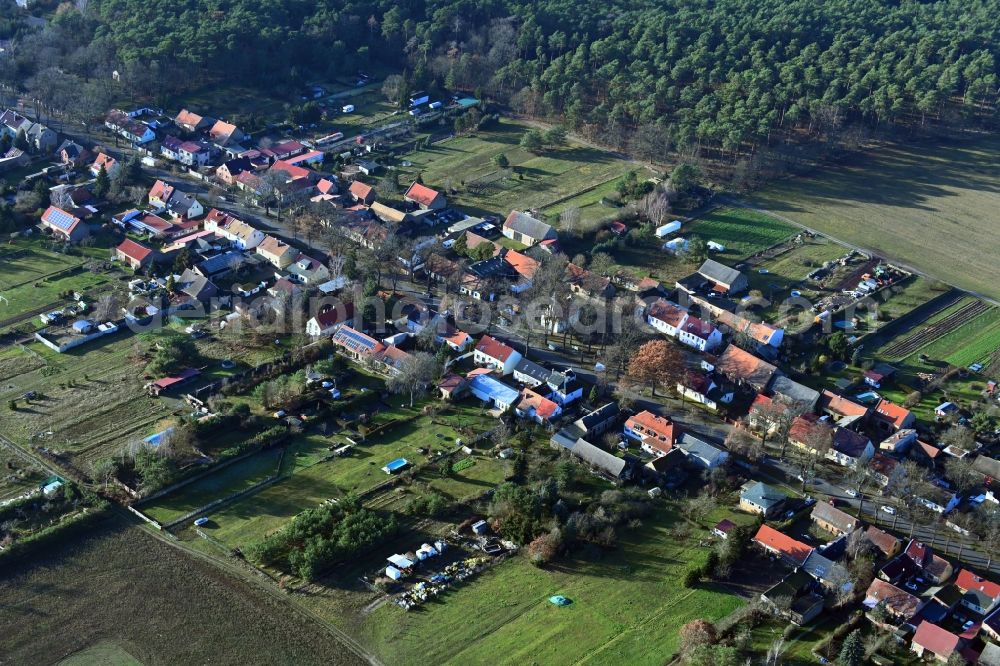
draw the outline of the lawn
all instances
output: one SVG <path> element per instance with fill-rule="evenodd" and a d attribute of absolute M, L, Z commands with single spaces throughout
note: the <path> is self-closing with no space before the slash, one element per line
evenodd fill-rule
<path fill-rule="evenodd" d="M 879 308 L 886 320 L 895 320 L 937 296 L 949 288 L 938 281 L 917 276 L 915 276 L 890 288 L 881 295 L 884 300 L 880 303 Z"/>
<path fill-rule="evenodd" d="M 568 146 L 533 154 L 519 147 L 520 137 L 527 128 L 515 122 L 502 120 L 497 128 L 446 140 L 401 157 L 401 161 L 409 162 L 410 166 L 400 168 L 400 180 L 404 188 L 419 173 L 427 186 L 445 189 L 454 188 L 458 191 L 448 197 L 452 203 L 471 212 L 505 215 L 513 209 L 544 208 L 555 206 L 564 200 L 623 175 L 635 166 L 606 152 L 571 142 Z M 498 179 L 498 169 L 491 160 L 500 153 L 505 154 L 512 169 L 512 176 L 504 182 Z M 484 182 L 479 189 L 471 187 L 475 182 Z"/>
<path fill-rule="evenodd" d="M 97 299 L 97 291 L 105 291 L 116 282 L 116 275 L 105 273 L 93 273 L 85 270 L 30 282 L 2 291 L 6 300 L 0 304 L 0 320 L 4 320 L 22 313 L 53 304 L 56 309 L 72 303 L 70 299 L 62 299 L 59 295 L 68 292 L 78 292 L 84 295 L 90 303 Z M 0 268 L 0 274 L 4 273 Z"/>
<path fill-rule="evenodd" d="M 448 417 L 418 416 L 415 420 L 393 426 L 358 443 L 347 457 L 331 458 L 330 449 L 348 443 L 342 434 L 328 438 L 315 434 L 306 434 L 295 440 L 286 451 L 282 472 L 287 478 L 209 513 L 211 521 L 203 531 L 232 547 L 246 546 L 279 528 L 294 516 L 327 500 L 366 490 L 389 479 L 380 467 L 395 458 L 404 457 L 413 464 L 425 462 L 429 457 L 416 451 L 421 447 L 436 450 L 451 449 L 461 434 L 457 429 L 472 428 L 478 432 L 486 431 L 492 423 L 491 417 L 479 415 L 477 407 L 462 406 Z M 430 485 L 460 498 L 486 489 L 483 483 L 502 480 L 503 467 L 484 462 L 454 475 L 452 480 L 436 479 L 437 473 L 427 473 Z M 419 404 L 413 411 L 401 408 L 393 411 L 395 416 L 419 414 Z M 173 501 L 188 505 L 197 503 L 180 498 Z"/>
<path fill-rule="evenodd" d="M 69 538 L 63 543 L 51 543 L 21 564 L 6 564 L 0 577 L 0 626 L 0 652 L 10 664 L 52 664 L 71 656 L 70 665 L 143 663 L 147 666 L 204 663 L 235 664 L 244 663 L 352 665 L 361 663 L 317 623 L 290 611 L 287 605 L 264 591 L 157 540 L 123 518 L 116 517 Z"/>
<path fill-rule="evenodd" d="M 111 641 L 103 641 L 90 647 L 75 653 L 58 663 L 58 666 L 142 666 L 142 663 L 137 660 L 122 647 Z"/>
<path fill-rule="evenodd" d="M 551 224 L 557 225 L 561 213 L 571 208 L 577 209 L 580 214 L 581 226 L 586 229 L 592 228 L 599 223 L 614 217 L 619 209 L 612 205 L 603 203 L 604 198 L 618 191 L 619 178 L 617 176 L 576 196 L 566 199 L 558 204 L 546 207 L 540 211 Z"/>
<path fill-rule="evenodd" d="M 255 454 L 188 485 L 176 492 L 156 500 L 142 507 L 142 511 L 154 519 L 162 523 L 170 522 L 215 500 L 246 489 L 267 479 L 277 473 L 281 449 L 273 448 Z"/>
<path fill-rule="evenodd" d="M 88 256 L 63 254 L 49 250 L 41 240 L 19 239 L 0 246 L 0 288 L 8 289 L 35 281 L 44 276 L 78 266 L 89 260 Z"/>
<path fill-rule="evenodd" d="M 750 210 L 737 208 L 721 208 L 716 209 L 684 226 L 681 231 L 681 235 L 688 237 L 695 235 L 707 242 L 712 241 L 725 245 L 725 251 L 714 255 L 725 263 L 727 259 L 733 261 L 741 260 L 783 241 L 798 233 L 796 228 L 773 217 Z"/>
<path fill-rule="evenodd" d="M 616 550 L 563 560 L 541 570 L 522 557 L 514 557 L 417 612 L 407 612 L 389 603 L 371 614 L 363 630 L 369 641 L 387 661 L 400 665 L 425 663 L 474 664 L 521 663 L 571 664 L 583 661 L 600 664 L 664 664 L 678 648 L 678 628 L 691 619 L 718 620 L 744 604 L 740 598 L 708 585 L 689 590 L 679 584 L 686 570 L 703 562 L 708 550 L 697 545 L 698 534 L 680 542 L 669 528 L 677 518 L 668 510 L 658 506 L 658 513 L 636 530 L 624 530 Z M 562 594 L 573 602 L 565 608 L 548 603 L 549 595 Z"/>
<path fill-rule="evenodd" d="M 1000 286 L 983 267 L 994 266 L 1000 245 L 994 223 L 997 190 L 1000 185 L 1000 138 L 981 138 L 974 141 L 948 144 L 920 143 L 885 146 L 846 165 L 824 169 L 809 177 L 789 179 L 773 186 L 753 199 L 756 205 L 844 241 L 900 261 L 954 285 L 1000 299 Z"/>

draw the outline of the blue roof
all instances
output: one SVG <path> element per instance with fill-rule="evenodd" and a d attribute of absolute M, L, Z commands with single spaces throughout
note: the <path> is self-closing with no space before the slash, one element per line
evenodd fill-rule
<path fill-rule="evenodd" d="M 48 223 L 65 231 L 69 231 L 77 221 L 76 217 L 58 208 L 51 207 L 48 212 L 46 219 Z"/>
<path fill-rule="evenodd" d="M 484 374 L 479 374 L 470 381 L 470 387 L 473 391 L 488 395 L 493 400 L 505 404 L 513 404 L 519 395 L 518 391 L 508 386 L 488 375 Z"/>

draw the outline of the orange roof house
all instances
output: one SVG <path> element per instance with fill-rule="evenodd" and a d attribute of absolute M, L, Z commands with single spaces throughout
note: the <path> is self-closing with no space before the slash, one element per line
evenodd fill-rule
<path fill-rule="evenodd" d="M 522 418 L 529 418 L 539 423 L 545 423 L 557 417 L 561 414 L 561 407 L 553 401 L 530 389 L 526 388 L 521 391 L 522 398 L 515 409 L 515 413 Z"/>
<path fill-rule="evenodd" d="M 117 161 L 105 153 L 102 152 L 98 154 L 90 168 L 91 173 L 95 176 L 97 176 L 103 166 L 104 170 L 109 176 L 113 176 L 117 172 L 119 165 Z"/>
<path fill-rule="evenodd" d="M 437 210 L 445 208 L 447 204 L 446 198 L 440 193 L 420 183 L 414 182 L 403 196 L 405 200 L 416 204 L 426 210 Z"/>
<path fill-rule="evenodd" d="M 349 192 L 354 200 L 362 203 L 369 204 L 375 199 L 375 191 L 371 186 L 359 181 L 353 181 L 349 188 Z"/>
<path fill-rule="evenodd" d="M 165 207 L 170 199 L 174 192 L 175 188 L 161 180 L 156 180 L 149 191 L 148 196 L 149 203 L 155 205 Z"/>
<path fill-rule="evenodd" d="M 873 413 L 873 418 L 877 424 L 884 430 L 891 432 L 895 432 L 902 429 L 912 427 L 915 421 L 913 414 L 906 408 L 895 404 L 883 398 L 876 407 Z"/>
<path fill-rule="evenodd" d="M 182 109 L 175 118 L 174 122 L 179 127 L 189 132 L 194 132 L 206 126 L 210 121 L 206 118 L 200 115 L 194 113 L 186 109 Z"/>
<path fill-rule="evenodd" d="M 503 363 L 509 360 L 513 355 L 518 353 L 513 348 L 490 336 L 484 335 L 476 346 L 475 350 L 485 356 Z"/>
<path fill-rule="evenodd" d="M 256 248 L 258 254 L 262 255 L 266 260 L 279 269 L 283 269 L 291 264 L 298 251 L 288 244 L 268 234 Z"/>
<path fill-rule="evenodd" d="M 221 120 L 217 120 L 209 131 L 209 135 L 214 142 L 224 145 L 232 141 L 238 141 L 242 140 L 243 136 L 242 132 L 234 125 Z"/>
<path fill-rule="evenodd" d="M 760 527 L 753 540 L 768 552 L 779 556 L 788 563 L 797 566 L 801 566 L 809 555 L 813 548 L 807 544 L 798 541 L 776 530 L 765 524 Z"/>
<path fill-rule="evenodd" d="M 504 256 L 504 260 L 523 278 L 530 281 L 534 276 L 540 265 L 538 261 L 522 253 L 515 250 L 509 250 Z"/>
<path fill-rule="evenodd" d="M 716 371 L 735 383 L 748 385 L 758 392 L 766 389 L 777 372 L 777 367 L 743 350 L 735 345 L 730 344 L 719 358 L 715 366 Z"/>
<path fill-rule="evenodd" d="M 632 416 L 626 421 L 623 432 L 624 435 L 640 442 L 643 449 L 654 455 L 666 455 L 673 447 L 676 433 L 674 424 L 669 418 L 657 415 L 650 411 L 645 410 Z"/>
<path fill-rule="evenodd" d="M 279 160 L 274 162 L 270 168 L 271 171 L 280 172 L 284 173 L 287 179 L 286 182 L 291 182 L 308 179 L 315 173 L 309 169 L 288 163 L 289 162 Z"/>

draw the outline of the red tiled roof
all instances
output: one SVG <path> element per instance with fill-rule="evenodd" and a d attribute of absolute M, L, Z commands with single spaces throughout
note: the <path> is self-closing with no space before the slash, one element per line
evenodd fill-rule
<path fill-rule="evenodd" d="M 424 206 L 428 206 L 432 204 L 434 200 L 440 193 L 419 183 L 414 182 L 406 192 L 404 198 L 415 202 Z"/>
<path fill-rule="evenodd" d="M 207 150 L 207 148 L 201 144 L 197 142 L 191 141 L 186 141 L 180 144 L 179 149 L 189 153 L 195 153 L 202 152 Z"/>
<path fill-rule="evenodd" d="M 954 652 L 959 642 L 959 637 L 952 633 L 924 619 L 918 627 L 912 640 L 913 644 L 918 645 L 936 655 L 946 658 Z"/>
<path fill-rule="evenodd" d="M 712 383 L 711 377 L 703 373 L 691 370 L 687 370 L 681 384 L 688 389 L 696 392 L 701 395 L 706 395 L 710 390 Z"/>
<path fill-rule="evenodd" d="M 806 413 L 796 417 L 793 421 L 789 429 L 788 436 L 790 441 L 802 443 L 806 441 L 809 437 L 819 420 L 819 416 L 810 413 Z"/>
<path fill-rule="evenodd" d="M 776 530 L 765 524 L 761 526 L 753 539 L 768 549 L 779 553 L 800 565 L 804 562 L 813 548 L 806 544 L 798 541 Z"/>
<path fill-rule="evenodd" d="M 882 399 L 875 408 L 875 416 L 891 423 L 898 428 L 902 428 L 911 413 L 909 410 L 904 407 L 895 404 L 887 400 Z"/>
<path fill-rule="evenodd" d="M 682 309 L 675 305 L 663 299 L 659 299 L 649 306 L 648 316 L 663 322 L 674 328 L 679 327 L 687 313 Z"/>
<path fill-rule="evenodd" d="M 360 181 L 353 181 L 350 186 L 349 190 L 352 195 L 359 199 L 367 199 L 374 189 L 369 185 Z"/>
<path fill-rule="evenodd" d="M 682 330 L 686 333 L 702 340 L 708 340 L 716 328 L 709 323 L 694 317 L 688 317 L 687 321 L 685 321 Z"/>
<path fill-rule="evenodd" d="M 475 350 L 501 362 L 506 362 L 515 351 L 513 348 L 488 335 L 484 335 L 476 346 Z"/>
<path fill-rule="evenodd" d="M 163 378 L 156 381 L 152 384 L 157 388 L 162 390 L 168 388 L 173 385 L 187 380 L 200 375 L 200 370 L 191 368 L 180 371 L 176 376 Z"/>
<path fill-rule="evenodd" d="M 917 445 L 923 452 L 926 455 L 930 458 L 933 459 L 937 457 L 942 453 L 942 449 L 939 448 L 931 444 L 918 440 Z"/>
<path fill-rule="evenodd" d="M 964 592 L 971 590 L 978 590 L 990 598 L 995 599 L 1000 598 L 1000 585 L 992 581 L 985 579 L 966 569 L 962 569 L 959 573 L 956 579 L 955 584 Z"/>
<path fill-rule="evenodd" d="M 650 411 L 645 410 L 630 417 L 626 422 L 625 426 L 630 429 L 635 430 L 644 436 L 648 435 L 654 439 L 661 439 L 661 444 L 665 443 L 666 447 L 657 447 L 668 452 L 674 441 L 674 425 L 669 418 L 657 415 Z"/>
<path fill-rule="evenodd" d="M 235 125 L 226 122 L 218 119 L 209 131 L 209 135 L 215 140 L 224 139 L 228 139 L 237 129 Z"/>
<path fill-rule="evenodd" d="M 129 258 L 139 262 L 143 261 L 153 252 L 151 249 L 129 239 L 125 239 L 116 249 Z"/>
<path fill-rule="evenodd" d="M 454 373 L 450 373 L 441 378 L 438 387 L 445 391 L 451 392 L 463 385 L 466 380 L 462 377 Z"/>
<path fill-rule="evenodd" d="M 918 598 L 883 580 L 875 578 L 866 592 L 866 598 L 874 601 L 876 605 L 883 601 L 887 609 L 898 617 L 909 619 L 915 614 L 920 603 Z"/>
<path fill-rule="evenodd" d="M 138 220 L 147 227 L 162 233 L 166 233 L 174 228 L 173 224 L 156 215 L 151 213 L 147 213 Z"/>
<path fill-rule="evenodd" d="M 107 173 L 114 167 L 116 160 L 105 153 L 102 152 L 96 157 L 92 167 L 95 171 L 99 170 L 102 165 Z"/>
<path fill-rule="evenodd" d="M 174 187 L 161 180 L 157 180 L 151 188 L 148 194 L 149 201 L 156 199 L 165 203 L 170 199 L 174 191 Z"/>
<path fill-rule="evenodd" d="M 284 172 L 290 180 L 298 180 L 308 178 L 313 172 L 309 169 L 297 166 L 286 161 L 278 160 L 271 166 L 270 170 Z"/>
<path fill-rule="evenodd" d="M 354 308 L 353 303 L 345 303 L 342 308 L 333 307 L 329 310 L 320 313 L 316 315 L 316 319 L 322 330 L 343 322 L 350 321 L 353 317 Z"/>
<path fill-rule="evenodd" d="M 286 160 L 289 164 L 296 165 L 305 162 L 311 162 L 320 161 L 323 159 L 324 153 L 320 151 L 310 151 L 299 155 L 286 158 Z"/>
<path fill-rule="evenodd" d="M 868 412 L 868 408 L 852 401 L 846 398 L 835 394 L 827 390 L 823 390 L 819 403 L 820 409 L 827 411 L 840 416 L 863 416 Z"/>
<path fill-rule="evenodd" d="M 777 371 L 775 366 L 743 350 L 734 344 L 730 344 L 718 359 L 716 370 L 723 375 L 735 380 L 741 380 L 751 382 L 762 386 L 767 384 Z"/>
<path fill-rule="evenodd" d="M 522 253 L 515 250 L 509 250 L 504 256 L 504 260 L 511 265 L 516 272 L 522 277 L 529 280 L 533 278 L 539 267 L 540 263 L 534 259 Z"/>
<path fill-rule="evenodd" d="M 898 547 L 899 543 L 898 539 L 890 534 L 874 526 L 869 526 L 865 531 L 865 537 L 877 548 L 885 555 L 888 556 L 894 553 Z"/>
<path fill-rule="evenodd" d="M 461 330 L 457 330 L 452 333 L 447 334 L 443 336 L 443 340 L 450 343 L 455 346 L 460 348 L 465 346 L 471 338 L 469 334 Z"/>
<path fill-rule="evenodd" d="M 517 408 L 523 411 L 527 411 L 533 408 L 536 415 L 543 419 L 548 420 L 556 413 L 559 407 L 555 402 L 541 395 L 536 392 L 526 388 L 522 392 L 522 399 Z"/>
<path fill-rule="evenodd" d="M 202 121 L 203 117 L 187 110 L 188 109 L 182 109 L 175 118 L 175 123 L 179 125 L 185 125 L 193 127 L 197 127 Z"/>

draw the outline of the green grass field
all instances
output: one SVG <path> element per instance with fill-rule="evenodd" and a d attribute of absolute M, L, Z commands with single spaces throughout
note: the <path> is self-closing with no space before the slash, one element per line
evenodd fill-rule
<path fill-rule="evenodd" d="M 581 224 L 585 228 L 591 228 L 603 221 L 613 218 L 619 209 L 613 206 L 601 204 L 603 198 L 617 192 L 619 178 L 617 176 L 607 181 L 597 185 L 591 189 L 578 195 L 565 200 L 555 205 L 544 207 L 541 212 L 551 224 L 558 224 L 560 214 L 570 208 L 579 209 Z"/>
<path fill-rule="evenodd" d="M 18 240 L 0 246 L 0 287 L 7 289 L 34 281 L 46 275 L 78 266 L 88 259 L 84 256 L 59 254 L 46 249 L 41 241 Z"/>
<path fill-rule="evenodd" d="M 162 523 L 174 520 L 209 503 L 214 500 L 251 487 L 277 473 L 281 450 L 276 448 L 262 451 L 248 458 L 232 464 L 189 485 L 177 492 L 159 499 L 143 509 L 144 513 Z"/>
<path fill-rule="evenodd" d="M 103 641 L 76 653 L 59 662 L 57 666 L 142 666 L 141 662 L 136 659 L 123 648 L 112 641 Z"/>
<path fill-rule="evenodd" d="M 939 359 L 956 366 L 967 366 L 975 362 L 986 363 L 1000 348 L 1000 309 L 994 308 L 944 335 L 921 349 L 921 353 L 927 354 L 931 359 Z"/>
<path fill-rule="evenodd" d="M 325 460 L 330 454 L 330 448 L 347 443 L 343 436 L 327 438 L 317 435 L 306 435 L 297 439 L 286 451 L 282 472 L 286 478 L 208 514 L 211 521 L 204 529 L 210 536 L 233 547 L 245 546 L 280 528 L 292 517 L 327 500 L 366 490 L 389 479 L 380 467 L 398 457 L 404 457 L 413 464 L 425 462 L 428 456 L 417 451 L 420 447 L 436 450 L 451 449 L 460 433 L 455 428 L 472 428 L 480 433 L 490 427 L 492 418 L 478 414 L 478 407 L 461 404 L 452 415 L 437 417 L 419 416 L 416 420 L 394 426 L 357 444 L 349 456 Z M 491 462 L 479 457 L 477 464 L 447 480 L 432 472 L 427 472 L 426 480 L 430 486 L 457 498 L 480 492 L 502 480 L 505 467 L 498 461 Z M 203 505 L 207 494 L 194 501 L 186 499 L 186 488 L 178 494 L 153 503 L 143 509 L 152 514 L 183 515 L 183 507 Z M 220 497 L 238 489 L 242 481 L 227 478 L 218 483 Z M 419 409 L 400 409 L 396 415 L 419 413 Z"/>
<path fill-rule="evenodd" d="M 811 176 L 785 180 L 753 198 L 757 205 L 817 230 L 913 266 L 951 284 L 1000 299 L 1000 287 L 985 266 L 993 266 L 1000 245 L 993 221 L 1000 178 L 1000 139 L 984 138 L 950 145 L 921 144 L 885 146 L 845 166 L 824 169 Z"/>
<path fill-rule="evenodd" d="M 453 187 L 459 192 L 448 197 L 452 203 L 471 212 L 498 214 L 504 216 L 513 209 L 554 207 L 560 201 L 615 178 L 636 167 L 603 151 L 572 143 L 566 147 L 547 151 L 537 155 L 520 148 L 518 144 L 527 127 L 504 119 L 497 128 L 447 140 L 401 157 L 401 161 L 409 161 L 412 165 L 401 169 L 400 180 L 404 187 L 419 173 L 427 186 L 440 188 Z M 475 181 L 488 179 L 498 171 L 491 158 L 502 152 L 506 155 L 513 170 L 513 176 L 506 182 L 497 181 L 478 192 L 470 191 L 469 186 Z M 592 196 L 588 192 L 581 201 L 580 206 Z"/>
<path fill-rule="evenodd" d="M 623 531 L 618 548 L 597 556 L 566 559 L 540 570 L 520 556 L 503 563 L 417 612 L 407 612 L 389 603 L 371 614 L 363 630 L 383 657 L 395 664 L 445 663 L 450 664 L 578 663 L 609 664 L 663 664 L 678 648 L 678 628 L 691 619 L 717 620 L 744 604 L 740 598 L 708 585 L 689 590 L 679 585 L 685 571 L 703 562 L 708 550 L 697 545 L 699 534 L 680 542 L 669 530 L 675 518 L 667 508 L 657 507 L 657 513 L 636 530 Z M 562 594 L 573 601 L 568 607 L 558 607 L 548 602 L 549 595 Z"/>
<path fill-rule="evenodd" d="M 773 217 L 749 210 L 736 208 L 720 208 L 696 219 L 681 230 L 681 236 L 697 235 L 707 242 L 714 241 L 725 246 L 725 251 L 715 255 L 723 261 L 744 259 L 755 253 L 777 244 L 797 233 L 797 229 Z"/>
<path fill-rule="evenodd" d="M 939 295 L 949 288 L 939 282 L 918 276 L 914 276 L 902 283 L 895 285 L 882 295 L 884 299 L 879 306 L 880 310 L 890 320 L 894 320 Z"/>

